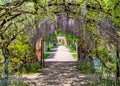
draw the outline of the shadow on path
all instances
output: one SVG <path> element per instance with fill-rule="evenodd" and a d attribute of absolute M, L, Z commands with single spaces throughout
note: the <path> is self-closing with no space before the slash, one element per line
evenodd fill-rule
<path fill-rule="evenodd" d="M 30 86 L 89 86 L 89 82 L 92 80 L 92 76 L 88 75 L 80 74 L 81 73 L 77 72 L 76 67 L 76 62 L 46 62 L 45 67 L 40 73 L 37 73 L 33 75 L 29 75 L 23 76 L 25 81 L 30 84 L 28 85 Z"/>
<path fill-rule="evenodd" d="M 89 86 L 89 82 L 92 80 L 92 76 L 88 75 L 81 74 L 78 72 L 76 67 L 77 61 L 78 60 L 74 59 L 67 48 L 63 46 L 59 46 L 58 48 L 54 48 L 53 51 L 55 52 L 53 52 L 49 55 L 48 59 L 45 59 L 45 67 L 39 72 L 41 73 L 37 73 L 32 75 L 25 75 L 23 76 L 25 81 L 30 85 L 28 86 Z"/>

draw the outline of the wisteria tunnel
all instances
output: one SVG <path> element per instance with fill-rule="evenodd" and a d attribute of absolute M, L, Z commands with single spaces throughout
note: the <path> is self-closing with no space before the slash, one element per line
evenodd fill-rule
<path fill-rule="evenodd" d="M 118 0 L 1 0 L 0 3 L 0 86 L 46 86 L 50 84 L 38 85 L 34 85 L 26 84 L 22 79 L 22 75 L 25 74 L 40 72 L 42 69 L 44 72 L 45 65 L 48 61 L 45 61 L 50 55 L 55 56 L 54 53 L 58 52 L 61 47 L 65 49 L 63 52 L 59 52 L 62 54 L 61 57 L 65 57 L 66 51 L 72 54 L 75 59 L 75 64 L 76 68 L 81 74 L 85 74 L 84 76 L 90 75 L 95 78 L 90 82 L 83 86 L 120 86 L 120 1 Z M 17 77 L 18 82 L 11 81 L 13 76 Z M 77 86 L 72 83 L 67 86 Z M 78 86 L 82 86 L 82 84 L 78 84 Z M 58 86 L 60 85 L 51 85 L 54 86 Z M 75 67 L 73 65 L 69 67 Z M 62 84 L 60 86 L 66 86 Z M 66 50 L 69 48 L 69 51 Z M 65 62 L 61 63 L 64 64 Z M 71 56 L 66 56 L 69 57 Z"/>

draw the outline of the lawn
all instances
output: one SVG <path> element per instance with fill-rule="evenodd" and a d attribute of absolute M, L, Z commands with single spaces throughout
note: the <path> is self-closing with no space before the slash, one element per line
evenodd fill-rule
<path fill-rule="evenodd" d="M 71 55 L 76 59 L 77 59 L 78 55 L 79 54 L 75 53 Z"/>
<path fill-rule="evenodd" d="M 50 55 L 50 51 L 49 53 L 44 53 L 44 59 L 45 59 Z"/>

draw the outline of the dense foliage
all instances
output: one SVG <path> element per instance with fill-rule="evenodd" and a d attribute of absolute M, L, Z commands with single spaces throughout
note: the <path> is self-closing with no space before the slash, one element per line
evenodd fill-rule
<path fill-rule="evenodd" d="M 78 52 L 78 59 L 79 61 L 83 60 L 88 56 L 93 58 L 95 57 L 99 58 L 101 62 L 104 67 L 113 71 L 116 72 L 117 77 L 120 76 L 120 68 L 119 64 L 120 60 L 120 16 L 119 12 L 120 10 L 120 1 L 118 0 L 2 0 L 4 1 L 0 1 L 0 50 L 2 53 L 4 57 L 4 63 L 7 64 L 7 60 L 10 59 L 12 60 L 14 64 L 15 64 L 21 60 L 23 61 L 27 59 L 35 57 L 35 45 L 36 41 L 42 38 L 45 40 L 49 40 L 51 35 L 53 35 L 56 29 L 61 32 L 68 35 L 66 36 L 68 39 L 68 41 L 72 41 L 75 42 L 77 38 Z M 5 68 L 6 74 L 8 74 L 8 68 Z M 67 37 L 70 35 L 72 35 L 73 39 L 71 39 L 71 37 Z M 86 54 L 82 58 L 82 53 Z M 116 55 L 112 54 L 115 53 Z"/>

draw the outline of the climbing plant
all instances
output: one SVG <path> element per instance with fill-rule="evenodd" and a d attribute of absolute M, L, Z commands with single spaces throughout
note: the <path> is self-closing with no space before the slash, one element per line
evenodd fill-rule
<path fill-rule="evenodd" d="M 26 51 L 26 49 L 32 49 L 28 46 L 30 45 L 34 51 L 35 53 L 35 43 L 42 38 L 43 39 L 41 43 L 51 35 L 53 34 L 56 29 L 61 32 L 65 34 L 69 34 L 76 38 L 77 39 L 78 51 L 78 60 L 85 59 L 86 57 L 87 56 L 100 58 L 101 62 L 106 68 L 110 69 L 113 68 L 107 64 L 111 63 L 115 60 L 108 55 L 115 51 L 116 53 L 116 73 L 117 77 L 120 76 L 119 72 L 120 72 L 119 62 L 120 60 L 120 40 L 119 42 L 120 36 L 120 13 L 119 15 L 120 7 L 120 1 L 118 0 L 2 0 L 4 1 L 0 1 L 0 48 L 5 59 L 3 63 L 7 64 L 8 61 L 7 61 L 13 51 L 16 52 L 18 51 L 19 54 L 21 54 L 19 50 L 22 47 L 18 48 L 22 43 Z M 8 71 L 7 65 L 5 68 L 6 79 L 7 79 Z M 14 49 L 10 48 L 14 43 L 18 43 L 14 46 Z M 85 56 L 82 59 L 82 54 L 84 51 Z M 26 39 L 27 40 L 23 39 L 22 40 L 23 34 Z M 18 49 L 15 51 L 15 47 Z M 30 43 L 30 41 L 32 42 L 34 43 Z M 17 44 L 21 43 L 20 45 Z M 28 53 L 30 52 L 25 51 Z M 115 61 L 114 64 L 115 66 Z"/>

